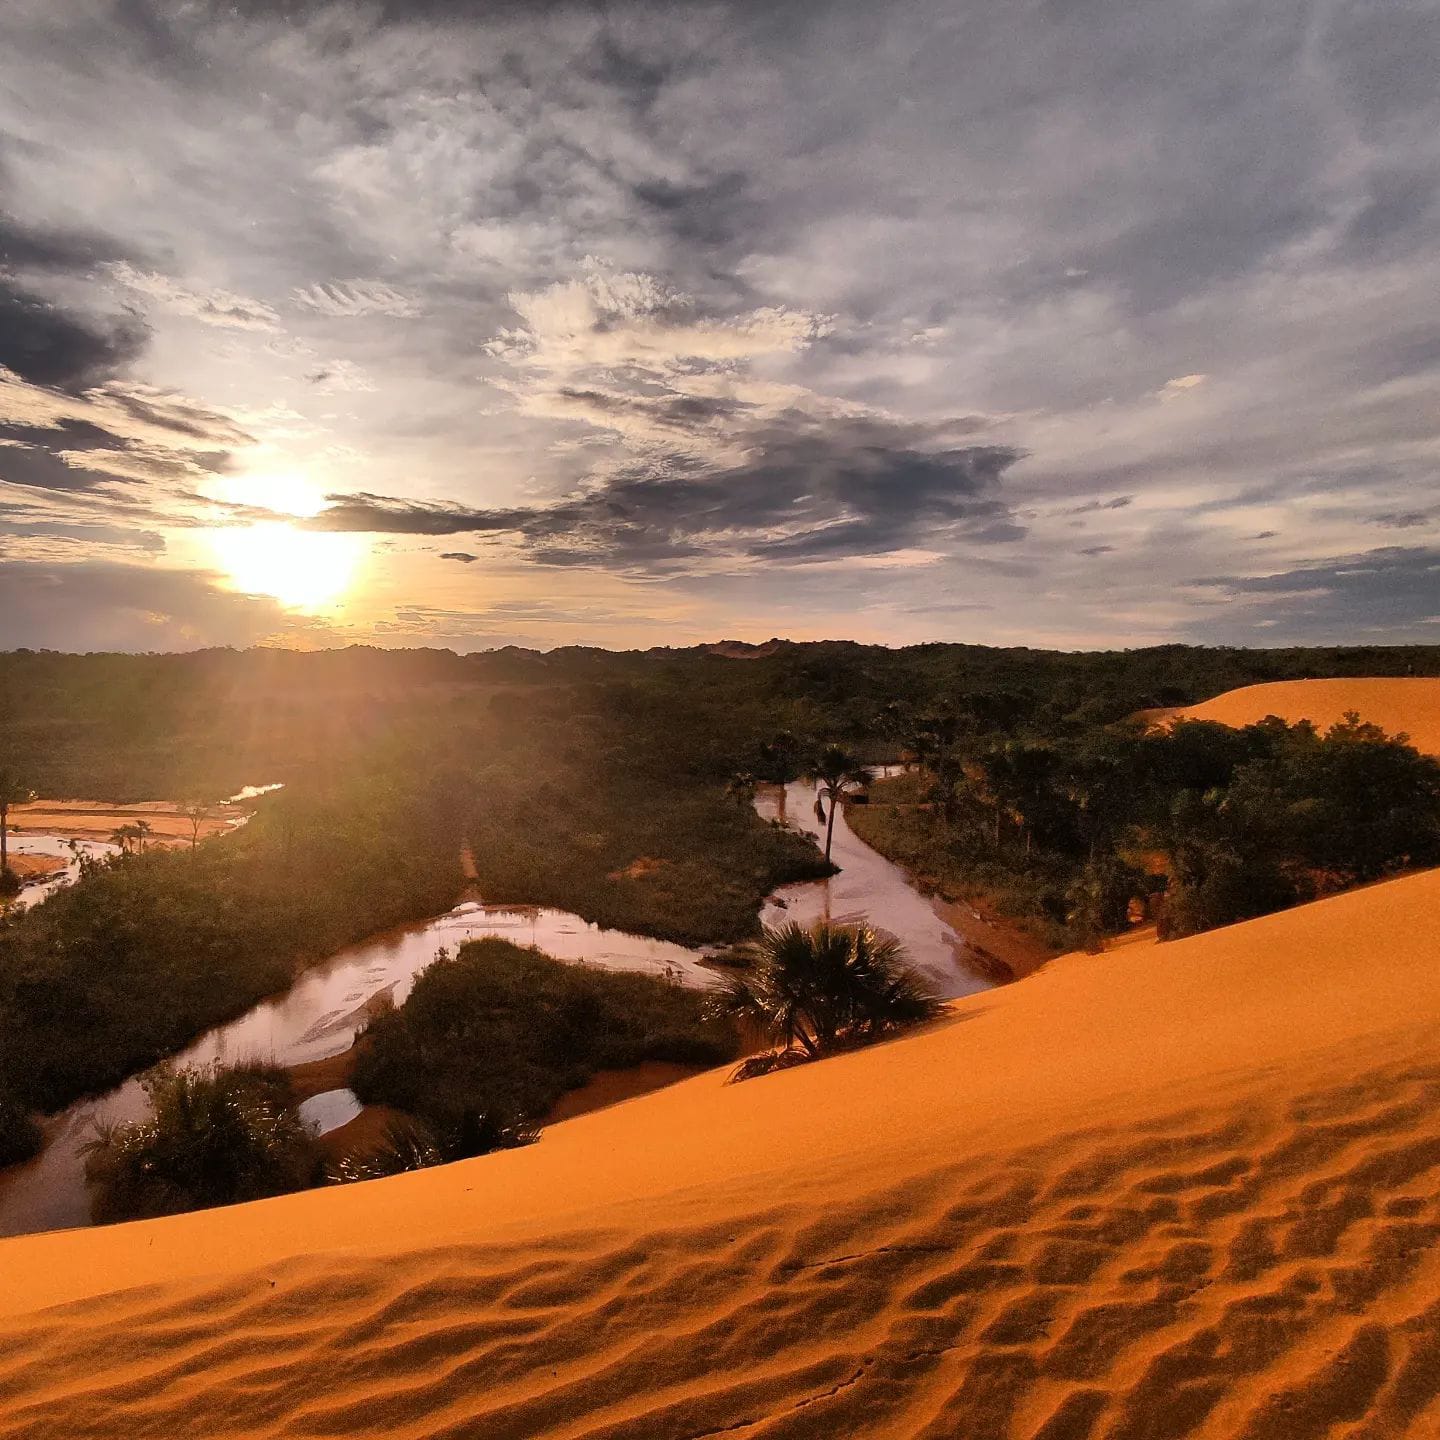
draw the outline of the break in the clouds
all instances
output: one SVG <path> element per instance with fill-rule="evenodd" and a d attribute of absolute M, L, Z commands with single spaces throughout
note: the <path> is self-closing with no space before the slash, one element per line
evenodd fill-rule
<path fill-rule="evenodd" d="M 8 0 L 0 17 L 0 575 L 6 644 L 147 647 L 267 638 L 473 645 L 846 633 L 897 642 L 937 638 L 1062 644 L 1435 638 L 1440 605 L 1440 97 L 1433 82 L 1440 16 L 1434 0 L 982 5 L 939 3 L 545 4 Z"/>

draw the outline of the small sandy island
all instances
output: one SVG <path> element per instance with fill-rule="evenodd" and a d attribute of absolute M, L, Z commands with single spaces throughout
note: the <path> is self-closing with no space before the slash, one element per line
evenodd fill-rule
<path fill-rule="evenodd" d="M 0 1435 L 8 1440 L 149 1435 L 477 1437 L 965 1437 L 969 1440 L 1304 1440 L 1434 1440 L 1440 1413 L 1440 872 L 1426 872 L 1179 942 L 1063 957 L 1022 983 L 955 1001 L 945 1020 L 909 1038 L 735 1086 L 717 1071 L 552 1127 L 537 1146 L 418 1174 L 176 1219 L 0 1241 Z"/>
<path fill-rule="evenodd" d="M 1240 728 L 1275 714 L 1292 724 L 1307 718 L 1323 730 L 1341 720 L 1349 710 L 1358 713 L 1361 719 L 1378 725 L 1391 734 L 1404 732 L 1418 750 L 1440 756 L 1440 678 L 1361 678 L 1357 679 L 1319 679 L 1262 684 L 1235 689 L 1199 705 L 1142 712 L 1142 718 L 1161 725 L 1181 718 L 1215 721 Z"/>

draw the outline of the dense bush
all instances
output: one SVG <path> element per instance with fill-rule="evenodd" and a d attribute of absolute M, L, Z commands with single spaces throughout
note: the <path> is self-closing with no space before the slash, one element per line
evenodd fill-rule
<path fill-rule="evenodd" d="M 1002 736 L 960 727 L 946 744 L 929 746 L 924 770 L 873 787 L 872 803 L 849 817 L 859 836 L 955 896 L 983 892 L 1057 943 L 1088 944 L 1124 928 L 1130 904 L 1164 891 L 1159 913 L 1162 936 L 1178 936 L 1263 914 L 1338 888 L 1440 861 L 1440 763 L 1353 716 L 1326 731 L 1273 719 L 1239 729 L 1193 720 L 1156 733 L 1124 725 L 1042 737 Z"/>
<path fill-rule="evenodd" d="M 595 1071 L 657 1061 L 713 1066 L 733 1058 L 738 1045 L 732 1027 L 704 1016 L 704 995 L 651 977 L 566 964 L 495 938 L 465 943 L 454 956 L 443 954 L 419 976 L 403 1006 L 373 1019 L 360 1046 L 352 1087 L 362 1101 L 392 1104 L 423 1121 L 448 1157 L 466 1150 L 479 1126 L 503 1128 L 541 1119 L 565 1092 L 583 1085 Z"/>
<path fill-rule="evenodd" d="M 188 851 L 152 851 L 90 866 L 82 879 L 0 926 L 0 1083 L 36 1109 L 54 1110 L 87 1093 L 100 1092 L 178 1050 L 205 1029 L 241 1014 L 264 996 L 286 988 L 303 966 L 391 924 L 446 909 L 459 890 L 459 831 L 438 823 L 430 801 L 411 783 L 361 775 L 333 792 L 293 791 L 271 796 L 249 826 Z"/>
<path fill-rule="evenodd" d="M 293 1192 L 321 1182 L 325 1173 L 317 1139 L 298 1117 L 285 1071 L 271 1067 L 248 1065 L 219 1070 L 156 1070 L 143 1080 L 154 1112 L 149 1120 L 101 1129 L 85 1148 L 93 1220 L 102 1223 L 180 1213 Z"/>
<path fill-rule="evenodd" d="M 38 1153 L 42 1143 L 42 1136 L 39 1128 L 24 1107 L 11 1095 L 0 1090 L 0 1166 L 18 1163 Z"/>

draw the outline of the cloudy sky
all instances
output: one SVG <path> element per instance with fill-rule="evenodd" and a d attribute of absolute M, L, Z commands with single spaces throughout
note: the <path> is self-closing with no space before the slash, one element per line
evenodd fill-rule
<path fill-rule="evenodd" d="M 154 649 L 245 643 L 642 646 L 735 636 L 1091 645 L 1189 641 L 1256 643 L 1440 640 L 1440 8 L 1435 0 L 1076 0 L 582 4 L 447 0 L 5 0 L 0 9 L 0 646 Z"/>

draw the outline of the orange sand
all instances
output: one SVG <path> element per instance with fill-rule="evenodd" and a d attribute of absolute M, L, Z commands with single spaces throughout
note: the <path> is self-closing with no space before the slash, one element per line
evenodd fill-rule
<path fill-rule="evenodd" d="M 1182 718 L 1217 721 L 1237 728 L 1276 714 L 1291 724 L 1307 718 L 1323 729 L 1341 720 L 1347 711 L 1356 711 L 1362 719 L 1379 725 L 1389 733 L 1405 732 L 1418 750 L 1440 755 L 1440 678 L 1363 678 L 1302 680 L 1255 685 L 1233 690 L 1197 706 L 1145 712 L 1145 717 L 1159 724 Z"/>
<path fill-rule="evenodd" d="M 1388 1440 L 1440 1432 L 1440 871 L 1412 876 L 1187 940 L 1059 959 L 1023 983 L 965 999 L 925 1034 L 739 1085 L 714 1072 L 551 1128 L 537 1146 L 425 1173 L 176 1219 L 0 1242 L 0 1436 L 63 1440 L 89 1436 L 644 1437 L 953 1437 L 1019 1440 Z"/>
<path fill-rule="evenodd" d="M 12 853 L 8 857 L 9 868 L 19 877 L 26 878 L 56 874 L 66 869 L 69 862 L 66 857 Z"/>
<path fill-rule="evenodd" d="M 144 820 L 151 828 L 146 844 L 171 846 L 191 843 L 192 825 L 173 802 L 139 802 L 128 805 L 111 805 L 101 802 L 40 799 L 30 803 L 11 807 L 9 817 L 11 830 L 22 833 L 56 833 L 67 836 L 107 840 L 121 826 Z M 199 825 L 199 838 L 207 838 L 227 830 L 228 822 L 249 813 L 240 806 L 216 805 Z"/>

